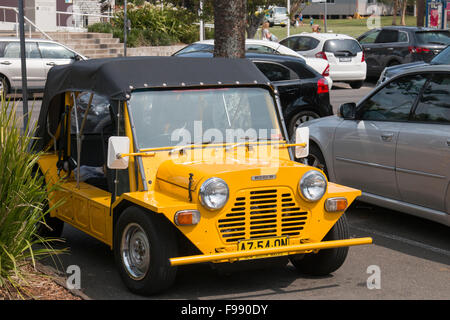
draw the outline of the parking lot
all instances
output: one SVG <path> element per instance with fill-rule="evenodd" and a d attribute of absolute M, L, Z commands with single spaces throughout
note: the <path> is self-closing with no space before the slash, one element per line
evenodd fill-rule
<path fill-rule="evenodd" d="M 346 262 L 338 271 L 327 277 L 313 277 L 301 275 L 290 265 L 275 265 L 270 268 L 253 270 L 223 272 L 211 269 L 207 264 L 180 267 L 175 285 L 165 292 L 147 299 L 246 299 L 271 300 L 286 299 L 290 300 L 307 299 L 450 299 L 450 238 L 448 227 L 412 216 L 362 203 L 356 201 L 347 212 L 351 237 L 372 237 L 375 242 L 371 245 L 351 247 Z M 70 250 L 70 254 L 61 255 L 56 262 L 46 261 L 50 265 L 55 265 L 62 273 L 71 265 L 79 266 L 81 273 L 81 290 L 93 299 L 146 299 L 129 292 L 120 279 L 115 266 L 113 253 L 108 246 L 67 225 L 62 235 L 66 240 L 65 244 Z M 340 104 L 347 102 L 357 102 L 374 88 L 374 83 L 368 82 L 361 88 L 354 90 L 347 85 L 336 83 L 331 93 L 331 101 L 335 113 Z M 36 119 L 41 100 L 35 99 L 32 119 Z M 22 110 L 20 101 L 18 111 Z"/>

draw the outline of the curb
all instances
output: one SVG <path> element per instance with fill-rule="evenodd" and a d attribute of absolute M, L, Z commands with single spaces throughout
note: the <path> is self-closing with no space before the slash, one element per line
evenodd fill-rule
<path fill-rule="evenodd" d="M 52 267 L 44 265 L 36 260 L 36 270 L 50 277 L 52 281 L 68 290 L 71 294 L 80 298 L 83 300 L 94 300 L 78 289 L 69 289 L 67 286 L 66 280 L 64 276 L 62 276 L 61 272 Z"/>

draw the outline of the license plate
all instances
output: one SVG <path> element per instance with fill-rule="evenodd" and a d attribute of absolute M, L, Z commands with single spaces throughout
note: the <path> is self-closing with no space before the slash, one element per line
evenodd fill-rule
<path fill-rule="evenodd" d="M 288 246 L 289 245 L 289 241 L 288 237 L 275 237 L 271 238 L 266 238 L 251 240 L 241 240 L 238 244 L 238 251 L 247 251 L 272 248 Z"/>
<path fill-rule="evenodd" d="M 339 61 L 342 62 L 351 62 L 352 60 L 352 58 L 346 58 L 348 57 L 344 58 L 339 58 Z"/>

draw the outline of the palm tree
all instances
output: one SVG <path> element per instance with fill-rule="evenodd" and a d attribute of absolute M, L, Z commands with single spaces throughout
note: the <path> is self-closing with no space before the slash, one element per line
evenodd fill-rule
<path fill-rule="evenodd" d="M 245 57 L 246 4 L 246 0 L 216 0 L 214 3 L 214 17 L 215 39 L 214 57 L 243 58 Z"/>

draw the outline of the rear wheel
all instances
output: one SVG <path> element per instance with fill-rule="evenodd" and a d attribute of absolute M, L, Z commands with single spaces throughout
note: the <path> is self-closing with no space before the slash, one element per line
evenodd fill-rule
<path fill-rule="evenodd" d="M 322 276 L 330 274 L 340 268 L 344 263 L 348 253 L 348 247 L 338 247 L 340 248 L 326 249 L 321 250 L 317 253 L 311 253 L 307 254 L 290 256 L 290 261 L 299 272 L 306 274 L 317 276 Z M 347 221 L 344 213 L 324 238 L 323 241 L 327 241 L 348 239 L 349 235 Z"/>
<path fill-rule="evenodd" d="M 129 290 L 135 293 L 143 295 L 150 295 L 165 290 L 174 283 L 176 272 L 176 267 L 171 267 L 169 259 L 177 255 L 177 246 L 175 233 L 162 215 L 158 215 L 135 207 L 128 207 L 120 216 L 115 227 L 114 236 L 114 250 L 116 262 L 122 279 Z"/>
<path fill-rule="evenodd" d="M 363 83 L 363 81 L 353 81 L 349 83 L 352 89 L 358 89 L 362 87 Z"/>
<path fill-rule="evenodd" d="M 304 110 L 299 112 L 292 117 L 289 123 L 289 133 L 292 140 L 295 136 L 295 132 L 296 130 L 301 124 L 314 119 L 319 118 L 320 118 L 320 115 L 313 111 L 308 110 Z"/>

